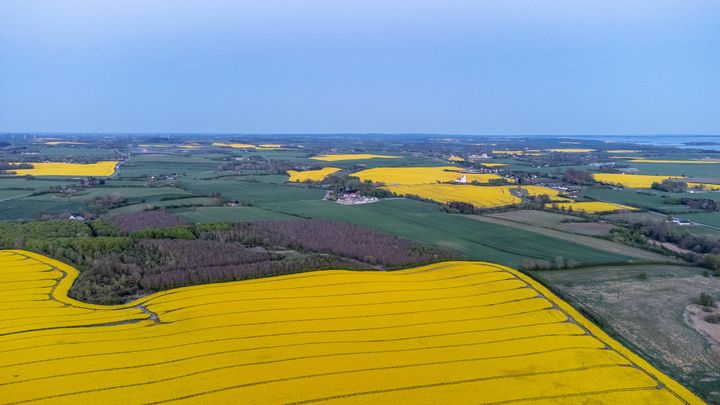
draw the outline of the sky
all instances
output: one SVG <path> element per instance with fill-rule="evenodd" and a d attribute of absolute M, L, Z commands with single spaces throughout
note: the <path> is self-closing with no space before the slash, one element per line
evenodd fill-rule
<path fill-rule="evenodd" d="M 129 0 L 0 0 L 0 132 L 195 133 L 370 133 L 515 134 L 720 134 L 720 1 L 716 0 L 593 0 L 409 1 L 381 0 L 203 1 Z"/>

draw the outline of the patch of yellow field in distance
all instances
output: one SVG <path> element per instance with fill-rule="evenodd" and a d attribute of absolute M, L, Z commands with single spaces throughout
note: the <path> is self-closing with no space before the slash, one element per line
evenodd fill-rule
<path fill-rule="evenodd" d="M 66 141 L 50 141 L 48 142 L 44 142 L 48 145 L 84 145 L 88 143 L 86 142 Z"/>
<path fill-rule="evenodd" d="M 330 270 L 261 279 L 187 287 L 154 294 L 122 306 L 92 306 L 69 299 L 66 294 L 78 271 L 57 261 L 24 251 L 0 251 L 0 285 L 18 306 L 0 311 L 0 398 L 6 403 L 113 404 L 170 402 L 207 403 L 276 403 L 333 401 L 392 403 L 451 403 L 552 400 L 590 396 L 593 401 L 619 403 L 702 403 L 697 397 L 614 340 L 543 286 L 513 269 L 483 262 L 446 262 L 392 272 L 346 271 Z"/>
<path fill-rule="evenodd" d="M 521 155 L 527 152 L 520 150 L 493 150 L 492 153 L 495 154 L 500 154 L 517 155 Z"/>
<path fill-rule="evenodd" d="M 557 148 L 553 149 L 549 149 L 550 152 L 565 153 L 587 153 L 595 151 L 595 149 L 579 148 Z"/>
<path fill-rule="evenodd" d="M 650 188 L 654 182 L 660 183 L 665 180 L 670 179 L 681 178 L 676 176 L 652 175 L 644 175 L 617 173 L 597 173 L 592 175 L 596 181 L 607 184 L 614 185 L 618 185 L 630 188 Z"/>
<path fill-rule="evenodd" d="M 215 146 L 222 147 L 226 147 L 240 149 L 255 149 L 256 147 L 257 146 L 251 144 L 235 143 L 229 143 L 213 142 L 212 145 Z"/>
<path fill-rule="evenodd" d="M 85 176 L 108 177 L 114 174 L 118 161 L 98 161 L 100 162 L 89 164 L 54 162 L 32 163 L 33 169 L 23 169 L 13 170 L 17 176 L 31 175 L 36 176 Z"/>
<path fill-rule="evenodd" d="M 638 158 L 636 159 L 629 160 L 629 162 L 644 163 L 657 163 L 678 164 L 720 164 L 720 160 L 658 160 Z"/>
<path fill-rule="evenodd" d="M 406 185 L 386 186 L 385 188 L 398 195 L 415 196 L 445 204 L 455 201 L 469 203 L 480 208 L 490 208 L 518 204 L 522 202 L 521 198 L 513 194 L 513 191 L 526 193 L 530 196 L 548 195 L 553 201 L 570 201 L 558 196 L 559 192 L 550 188 L 539 186 L 485 186 L 442 184 L 417 184 L 415 185 Z"/>
<path fill-rule="evenodd" d="M 314 156 L 309 159 L 324 161 L 336 161 L 355 160 L 376 159 L 403 158 L 400 156 L 385 155 L 369 154 L 323 154 L 321 155 Z"/>
<path fill-rule="evenodd" d="M 487 183 L 492 179 L 502 179 L 502 177 L 495 174 L 477 173 L 465 173 L 461 172 L 462 168 L 451 166 L 442 166 L 440 167 L 404 167 L 390 168 L 384 167 L 368 169 L 351 174 L 364 181 L 369 180 L 375 182 L 385 183 L 387 185 L 431 184 L 441 182 L 450 182 L 457 181 L 464 175 L 468 183 L 475 181 L 482 183 Z"/>
<path fill-rule="evenodd" d="M 633 211 L 638 209 L 636 208 L 619 204 L 605 202 L 593 201 L 591 202 L 563 202 L 546 204 L 546 207 L 556 207 L 560 209 L 570 210 L 578 212 L 595 213 L 622 211 Z"/>
<path fill-rule="evenodd" d="M 338 168 L 330 167 L 326 167 L 321 169 L 301 171 L 289 170 L 287 172 L 290 177 L 288 181 L 293 182 L 318 181 L 321 181 L 331 174 L 335 173 L 343 169 Z"/>
<path fill-rule="evenodd" d="M 465 160 L 464 158 L 457 156 L 452 156 L 448 158 L 448 161 L 459 162 L 464 162 Z"/>
<path fill-rule="evenodd" d="M 271 149 L 277 148 L 281 148 L 283 146 L 279 144 L 260 144 L 259 147 Z"/>
<path fill-rule="evenodd" d="M 508 166 L 508 164 L 504 163 L 482 163 L 481 161 L 481 165 L 484 166 L 492 168 L 499 167 Z"/>
<path fill-rule="evenodd" d="M 691 183 L 687 183 L 687 184 L 689 188 L 707 190 L 713 191 L 717 191 L 720 190 L 720 185 L 718 184 L 702 183 L 697 183 L 689 182 Z"/>
<path fill-rule="evenodd" d="M 617 150 L 608 150 L 605 152 L 612 153 L 616 153 L 620 154 L 627 153 L 636 153 L 640 151 L 638 150 L 619 149 L 615 149 Z"/>

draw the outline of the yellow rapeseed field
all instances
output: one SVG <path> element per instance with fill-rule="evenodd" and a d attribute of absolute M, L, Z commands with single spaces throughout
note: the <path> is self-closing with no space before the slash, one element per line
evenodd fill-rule
<path fill-rule="evenodd" d="M 226 147 L 240 149 L 255 149 L 256 147 L 257 146 L 251 144 L 235 143 L 229 143 L 213 142 L 212 145 L 215 146 L 222 147 Z"/>
<path fill-rule="evenodd" d="M 715 191 L 720 190 L 720 184 L 700 183 L 696 183 L 691 182 L 687 183 L 688 187 L 692 188 L 708 190 Z"/>
<path fill-rule="evenodd" d="M 356 160 L 360 160 L 380 158 L 401 158 L 401 156 L 384 155 L 370 154 L 324 154 L 320 155 L 314 156 L 309 159 L 324 161 L 335 161 Z"/>
<path fill-rule="evenodd" d="M 492 153 L 495 154 L 500 154 L 517 155 L 521 155 L 527 152 L 520 150 L 493 150 Z"/>
<path fill-rule="evenodd" d="M 658 175 L 644 175 L 624 174 L 602 173 L 593 174 L 593 177 L 596 181 L 607 184 L 619 185 L 630 188 L 651 188 L 653 183 L 660 183 L 665 180 L 670 179 L 684 179 L 683 177 Z M 716 190 L 720 190 L 720 185 L 716 184 L 691 182 L 687 182 L 688 187 L 715 191 Z"/>
<path fill-rule="evenodd" d="M 17 176 L 31 175 L 36 176 L 90 176 L 103 177 L 112 176 L 115 172 L 118 161 L 101 161 L 91 164 L 68 163 L 56 162 L 32 163 L 33 169 L 23 169 L 13 170 Z"/>
<path fill-rule="evenodd" d="M 633 211 L 638 209 L 636 208 L 619 204 L 596 201 L 590 202 L 563 202 L 546 204 L 547 207 L 555 207 L 566 210 L 573 209 L 571 211 L 593 213 L 598 213 L 620 211 Z"/>
<path fill-rule="evenodd" d="M 466 202 L 481 208 L 490 208 L 522 203 L 521 198 L 512 193 L 525 193 L 530 196 L 549 195 L 553 201 L 571 201 L 558 196 L 559 192 L 550 188 L 539 186 L 485 186 L 442 184 L 417 184 L 415 185 L 406 185 L 386 186 L 385 188 L 398 195 L 412 195 L 446 204 L 453 201 Z"/>
<path fill-rule="evenodd" d="M 3 307 L 0 316 L 0 402 L 61 404 L 198 403 L 305 403 L 326 401 L 361 403 L 406 403 L 421 404 L 519 401 L 700 404 L 701 400 L 613 339 L 548 290 L 512 268 L 477 262 L 446 262 L 396 272 L 323 271 L 247 281 L 186 287 L 152 295 L 122 306 L 87 305 L 68 298 L 66 294 L 78 272 L 69 266 L 26 251 L 0 251 L 0 279 Z"/>
<path fill-rule="evenodd" d="M 553 149 L 549 149 L 550 152 L 567 153 L 587 153 L 595 151 L 595 149 L 579 148 L 557 148 Z"/>
<path fill-rule="evenodd" d="M 618 185 L 630 188 L 650 188 L 654 182 L 660 183 L 666 179 L 681 178 L 676 176 L 652 175 L 622 174 L 610 173 L 597 173 L 592 175 L 596 181 L 607 184 Z"/>
<path fill-rule="evenodd" d="M 457 156 L 452 156 L 448 158 L 449 161 L 458 162 L 464 162 L 465 160 L 464 158 Z"/>
<path fill-rule="evenodd" d="M 401 167 L 393 168 L 383 167 L 368 169 L 351 174 L 362 180 L 369 180 L 375 182 L 385 183 L 387 185 L 398 185 L 429 184 L 433 183 L 458 181 L 464 174 L 468 183 L 475 181 L 482 183 L 486 183 L 493 179 L 502 179 L 502 177 L 495 174 L 477 173 L 462 173 L 462 168 L 451 166 L 444 166 L 440 167 Z"/>
<path fill-rule="evenodd" d="M 508 164 L 504 163 L 487 163 L 481 162 L 482 166 L 484 166 L 492 168 L 499 167 L 508 166 Z"/>
<path fill-rule="evenodd" d="M 301 171 L 289 170 L 287 172 L 290 176 L 288 181 L 293 182 L 316 181 L 321 181 L 330 175 L 343 169 L 332 167 L 326 167 L 321 169 Z"/>

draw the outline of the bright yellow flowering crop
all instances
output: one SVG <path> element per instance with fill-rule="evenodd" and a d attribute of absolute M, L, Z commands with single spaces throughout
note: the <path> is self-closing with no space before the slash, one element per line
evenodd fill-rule
<path fill-rule="evenodd" d="M 587 153 L 595 151 L 595 149 L 575 148 L 558 148 L 554 149 L 549 149 L 550 152 L 569 153 Z"/>
<path fill-rule="evenodd" d="M 335 161 L 356 160 L 360 160 L 380 158 L 401 158 L 401 156 L 382 155 L 370 154 L 322 154 L 310 158 L 310 159 L 324 161 Z"/>
<path fill-rule="evenodd" d="M 521 198 L 513 194 L 514 190 L 516 194 L 525 193 L 530 196 L 548 195 L 554 201 L 571 201 L 558 196 L 559 192 L 550 188 L 539 186 L 485 186 L 442 184 L 419 184 L 417 185 L 408 185 L 386 186 L 385 188 L 398 195 L 412 195 L 446 204 L 453 201 L 469 203 L 480 208 L 490 208 L 522 203 Z"/>
<path fill-rule="evenodd" d="M 193 403 L 279 403 L 328 401 L 362 403 L 452 403 L 526 401 L 558 402 L 571 398 L 610 403 L 703 403 L 690 392 L 621 345 L 541 285 L 511 268 L 480 262 L 447 262 L 394 272 L 321 271 L 263 279 L 188 287 L 155 294 L 122 306 L 87 305 L 68 298 L 66 294 L 78 272 L 62 263 L 24 251 L 0 251 L 0 280 L 3 308 L 0 312 L 0 401 L 4 403 L 111 404 L 180 402 Z"/>
<path fill-rule="evenodd" d="M 490 167 L 492 168 L 497 167 L 501 167 L 506 166 L 509 164 L 503 163 L 485 163 L 481 162 L 482 166 Z"/>
<path fill-rule="evenodd" d="M 620 185 L 624 187 L 635 188 L 650 188 L 654 182 L 660 183 L 663 181 L 668 179 L 679 178 L 674 176 L 654 175 L 619 174 L 614 173 L 597 173 L 592 175 L 596 181 L 607 184 Z"/>
<path fill-rule="evenodd" d="M 560 209 L 564 209 L 579 212 L 596 213 L 620 211 L 626 210 L 633 211 L 638 209 L 636 208 L 619 204 L 596 201 L 590 202 L 563 202 L 546 204 L 547 207 L 556 207 Z"/>
<path fill-rule="evenodd" d="M 498 154 L 517 155 L 521 155 L 526 153 L 526 151 L 520 150 L 493 150 L 492 153 L 494 154 Z"/>
<path fill-rule="evenodd" d="M 213 142 L 212 145 L 215 146 L 222 147 L 226 147 L 240 149 L 255 149 L 256 147 L 257 146 L 251 144 L 233 143 L 229 143 Z"/>
<path fill-rule="evenodd" d="M 343 169 L 331 167 L 326 167 L 321 169 L 301 171 L 289 170 L 287 172 L 290 176 L 288 181 L 293 182 L 316 181 L 321 181 L 330 175 Z"/>
<path fill-rule="evenodd" d="M 101 161 L 91 164 L 67 163 L 58 162 L 38 163 L 32 163 L 33 169 L 23 169 L 13 170 L 17 176 L 31 175 L 36 176 L 92 176 L 103 177 L 112 176 L 116 169 L 118 161 Z"/>
<path fill-rule="evenodd" d="M 720 184 L 700 183 L 695 183 L 691 182 L 686 184 L 689 186 L 687 187 L 699 189 L 710 190 L 715 191 L 720 190 Z"/>
<path fill-rule="evenodd" d="M 451 166 L 444 166 L 440 167 L 405 167 L 389 168 L 385 167 L 368 169 L 351 174 L 361 179 L 393 185 L 431 184 L 433 183 L 459 181 L 464 175 L 468 183 L 475 181 L 482 183 L 486 183 L 492 179 L 499 179 L 503 178 L 495 174 L 475 173 L 461 173 L 462 168 Z"/>
<path fill-rule="evenodd" d="M 630 188 L 651 188 L 653 183 L 660 183 L 665 180 L 672 179 L 681 179 L 685 180 L 684 178 L 675 176 L 653 175 L 618 174 L 611 173 L 599 173 L 593 174 L 593 178 L 597 181 L 602 183 L 609 184 L 619 185 Z M 716 184 L 705 183 L 687 182 L 688 187 L 692 188 L 710 190 L 720 190 L 720 185 Z"/>
<path fill-rule="evenodd" d="M 457 162 L 464 162 L 465 160 L 464 158 L 457 156 L 452 156 L 448 158 L 448 161 Z"/>

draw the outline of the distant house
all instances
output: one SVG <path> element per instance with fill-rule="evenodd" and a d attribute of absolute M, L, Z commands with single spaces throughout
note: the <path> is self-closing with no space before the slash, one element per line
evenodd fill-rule
<path fill-rule="evenodd" d="M 467 176 L 463 174 L 458 180 L 455 181 L 458 183 L 467 183 L 468 181 Z"/>
<path fill-rule="evenodd" d="M 675 224 L 682 226 L 688 226 L 692 225 L 692 222 L 686 219 L 680 218 L 673 218 L 672 221 Z"/>

